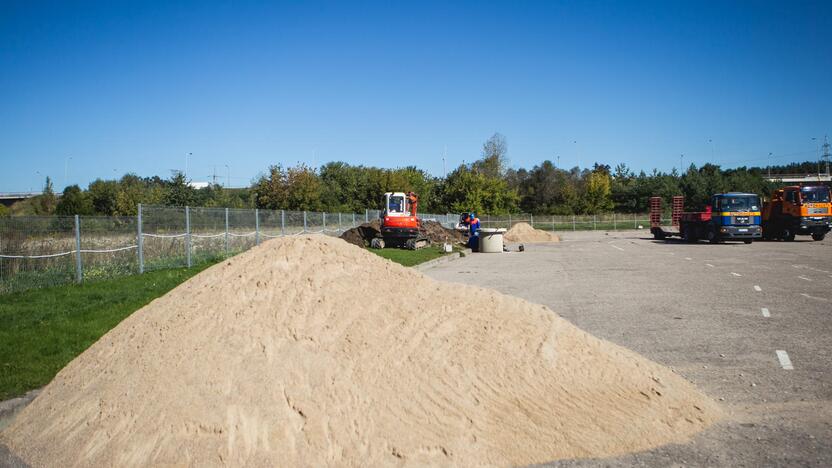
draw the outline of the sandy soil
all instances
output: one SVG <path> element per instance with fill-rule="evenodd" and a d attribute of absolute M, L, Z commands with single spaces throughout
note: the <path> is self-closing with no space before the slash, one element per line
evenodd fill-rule
<path fill-rule="evenodd" d="M 562 458 L 610 456 L 686 440 L 721 416 L 720 409 L 680 376 L 632 352 L 582 332 L 546 308 L 495 291 L 436 281 L 338 239 L 321 236 L 299 236 L 272 240 L 201 273 L 130 316 L 62 370 L 0 436 L 15 454 L 34 466 L 134 466 L 141 465 L 242 466 L 423 466 L 500 466 L 530 464 Z"/>
<path fill-rule="evenodd" d="M 550 232 L 536 229 L 527 223 L 522 222 L 513 225 L 505 234 L 504 237 L 505 241 L 510 242 L 525 243 L 548 242 L 559 242 L 560 238 L 556 235 Z"/>

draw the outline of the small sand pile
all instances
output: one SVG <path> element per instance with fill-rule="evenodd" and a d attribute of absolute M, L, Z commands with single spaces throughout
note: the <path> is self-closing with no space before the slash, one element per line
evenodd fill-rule
<path fill-rule="evenodd" d="M 446 228 L 440 223 L 436 221 L 428 221 L 422 220 L 422 229 L 423 235 L 429 239 L 432 244 L 451 243 L 465 243 L 467 239 L 464 233 L 451 229 Z M 371 239 L 380 236 L 381 223 L 380 220 L 375 220 L 345 231 L 340 237 L 349 243 L 362 247 L 369 246 Z"/>
<path fill-rule="evenodd" d="M 131 315 L 68 365 L 0 436 L 12 451 L 32 466 L 134 466 L 138 465 L 247 466 L 523 465 L 568 457 L 604 457 L 685 440 L 718 418 L 719 408 L 680 377 L 634 353 L 584 333 L 544 307 L 489 290 L 438 282 L 334 238 L 321 235 L 274 239 L 203 272 Z"/>
<path fill-rule="evenodd" d="M 505 241 L 512 242 L 532 243 L 543 242 L 559 242 L 560 238 L 553 233 L 533 228 L 532 226 L 527 223 L 522 222 L 513 225 L 506 233 L 504 236 Z"/>

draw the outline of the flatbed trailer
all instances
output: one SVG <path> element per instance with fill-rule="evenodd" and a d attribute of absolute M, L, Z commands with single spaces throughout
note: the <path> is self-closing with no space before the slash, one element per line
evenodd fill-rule
<path fill-rule="evenodd" d="M 759 197 L 754 194 L 728 192 L 712 196 L 710 205 L 706 206 L 704 211 L 692 212 L 683 212 L 684 196 L 673 196 L 671 225 L 669 229 L 661 225 L 662 201 L 661 197 L 650 197 L 651 216 L 651 231 L 656 239 L 665 239 L 669 237 L 677 236 L 688 242 L 696 242 L 701 239 L 706 239 L 711 243 L 733 240 L 742 241 L 747 244 L 761 238 Z"/>

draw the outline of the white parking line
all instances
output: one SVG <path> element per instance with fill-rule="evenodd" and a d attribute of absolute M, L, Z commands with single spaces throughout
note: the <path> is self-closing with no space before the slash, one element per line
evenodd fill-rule
<path fill-rule="evenodd" d="M 760 291 L 762 290 L 760 286 L 756 285 L 753 286 L 753 287 L 755 291 L 761 292 Z"/>
<path fill-rule="evenodd" d="M 704 264 L 709 267 L 714 268 L 714 265 L 708 263 Z"/>
<path fill-rule="evenodd" d="M 611 245 L 611 247 L 615 248 L 621 251 L 624 251 L 624 249 L 615 245 Z"/>
<path fill-rule="evenodd" d="M 761 308 L 762 316 L 766 318 L 770 317 L 770 313 L 768 308 Z"/>
<path fill-rule="evenodd" d="M 786 351 L 782 350 L 776 350 L 776 354 L 781 365 L 784 370 L 793 370 L 794 368 L 790 359 Z"/>
<path fill-rule="evenodd" d="M 731 272 L 732 275 L 737 277 L 741 277 L 742 275 L 738 273 L 734 272 Z"/>
<path fill-rule="evenodd" d="M 689 257 L 684 257 L 686 258 L 684 259 L 689 261 L 693 259 Z"/>
<path fill-rule="evenodd" d="M 807 298 L 812 299 L 823 301 L 827 301 L 827 299 L 822 297 L 811 296 L 811 295 L 805 293 L 801 293 L 801 296 L 803 296 Z"/>
<path fill-rule="evenodd" d="M 804 276 L 798 276 L 798 278 L 806 281 L 811 281 L 809 282 L 813 281 L 811 279 Z"/>

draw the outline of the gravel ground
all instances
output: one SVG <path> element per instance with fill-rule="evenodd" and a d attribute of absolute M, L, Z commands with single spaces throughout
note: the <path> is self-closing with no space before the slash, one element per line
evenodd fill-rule
<path fill-rule="evenodd" d="M 565 233 L 560 244 L 526 245 L 526 251 L 503 254 L 478 254 L 425 271 L 434 278 L 489 287 L 546 305 L 586 331 L 629 348 L 673 369 L 725 406 L 730 417 L 702 433 L 688 443 L 610 459 L 557 461 L 551 465 L 561 466 L 832 466 L 832 307 L 832 248 L 830 239 L 816 243 L 804 237 L 792 243 L 777 242 L 733 243 L 717 245 L 656 241 L 646 231 Z M 794 369 L 784 369 L 776 351 L 786 352 Z"/>

